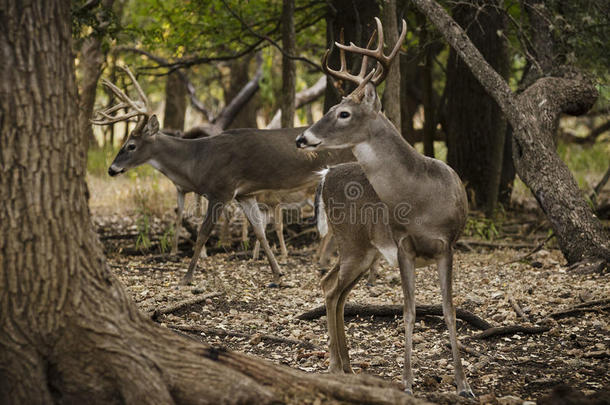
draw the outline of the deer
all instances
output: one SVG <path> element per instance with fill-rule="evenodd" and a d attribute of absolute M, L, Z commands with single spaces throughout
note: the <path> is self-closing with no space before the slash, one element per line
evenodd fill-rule
<path fill-rule="evenodd" d="M 181 284 L 190 284 L 202 249 L 226 204 L 236 199 L 246 216 L 263 248 L 272 271 L 273 282 L 268 285 L 275 288 L 280 285 L 280 268 L 266 238 L 263 227 L 264 220 L 256 201 L 257 194 L 269 191 L 291 191 L 310 186 L 319 180 L 318 171 L 330 164 L 354 159 L 350 151 L 330 151 L 314 152 L 300 151 L 294 148 L 294 139 L 304 128 L 266 130 L 252 129 L 241 129 L 229 130 L 215 136 L 196 139 L 182 139 L 163 134 L 159 127 L 159 123 L 143 90 L 128 67 L 121 66 L 135 87 L 139 100 L 134 100 L 110 81 L 103 79 L 103 84 L 111 90 L 121 102 L 109 108 L 97 111 L 92 123 L 99 126 L 137 118 L 136 125 L 118 152 L 108 170 L 109 176 L 115 176 L 143 164 L 149 164 L 162 173 L 184 192 L 192 192 L 207 197 L 208 205 L 205 218 L 199 229 L 192 258 Z M 123 109 L 128 109 L 126 113 L 118 113 Z"/>
<path fill-rule="evenodd" d="M 406 22 L 402 20 L 402 30 L 398 40 L 389 55 L 384 54 L 383 27 L 376 17 L 377 46 L 372 48 L 374 33 L 366 48 L 335 42 L 340 51 L 341 68 L 333 71 L 328 65 L 329 50 L 323 55 L 322 64 L 327 74 L 335 78 L 356 83 L 357 87 L 338 104 L 332 107 L 321 119 L 305 130 L 296 139 L 297 148 L 312 151 L 347 149 L 352 151 L 359 165 L 329 172 L 325 177 L 322 194 L 329 201 L 344 192 L 340 182 L 356 181 L 364 185 L 360 205 L 384 204 L 387 214 L 386 224 L 358 223 L 341 223 L 332 225 L 340 250 L 340 262 L 322 278 L 321 283 L 325 298 L 330 346 L 330 371 L 350 373 L 351 369 L 344 328 L 343 311 L 346 298 L 356 282 L 374 259 L 374 251 L 380 251 L 387 257 L 395 258 L 399 268 L 404 299 L 405 351 L 404 355 L 403 384 L 407 393 L 413 393 L 412 350 L 412 337 L 416 314 L 415 295 L 415 271 L 418 258 L 435 261 L 439 277 L 444 318 L 448 329 L 458 394 L 465 397 L 474 397 L 463 370 L 458 346 L 452 286 L 453 249 L 466 223 L 468 208 L 464 186 L 455 171 L 442 161 L 423 156 L 405 141 L 394 125 L 383 114 L 376 88 L 384 79 L 391 63 L 398 53 L 406 34 Z M 362 55 L 361 69 L 358 75 L 347 72 L 345 52 Z M 369 57 L 378 63 L 367 74 Z"/>

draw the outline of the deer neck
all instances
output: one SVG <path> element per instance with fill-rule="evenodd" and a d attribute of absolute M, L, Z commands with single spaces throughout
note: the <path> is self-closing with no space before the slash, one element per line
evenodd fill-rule
<path fill-rule="evenodd" d="M 394 205 L 404 202 L 411 198 L 409 191 L 417 186 L 418 173 L 423 157 L 410 145 L 402 138 L 392 123 L 380 114 L 369 126 L 369 135 L 366 141 L 359 143 L 352 148 L 352 152 L 363 169 L 369 181 L 382 201 Z"/>
<path fill-rule="evenodd" d="M 194 165 L 189 161 L 188 156 L 193 153 L 193 149 L 202 149 L 203 143 L 190 140 L 186 140 L 158 133 L 155 136 L 152 157 L 146 162 L 162 173 L 178 186 L 182 188 L 185 192 L 196 191 L 198 186 L 193 171 Z M 196 154 L 202 156 L 201 152 Z"/>

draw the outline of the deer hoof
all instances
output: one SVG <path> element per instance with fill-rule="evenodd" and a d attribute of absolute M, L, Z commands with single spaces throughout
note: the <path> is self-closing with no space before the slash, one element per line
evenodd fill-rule
<path fill-rule="evenodd" d="M 403 391 L 408 395 L 413 396 L 413 392 L 412 389 L 408 388 Z"/>
<path fill-rule="evenodd" d="M 180 282 L 180 285 L 187 286 L 192 284 L 192 277 L 185 276 Z"/>
<path fill-rule="evenodd" d="M 275 282 L 271 282 L 266 286 L 269 288 L 279 288 L 280 284 Z"/>
<path fill-rule="evenodd" d="M 466 389 L 462 390 L 457 394 L 460 396 L 466 398 L 475 398 L 475 396 L 471 389 L 469 387 Z"/>

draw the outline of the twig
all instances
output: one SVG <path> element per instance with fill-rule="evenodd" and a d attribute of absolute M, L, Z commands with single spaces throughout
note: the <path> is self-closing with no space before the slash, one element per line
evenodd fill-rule
<path fill-rule="evenodd" d="M 479 352 L 468 346 L 467 346 L 462 343 L 458 341 L 458 346 L 459 350 L 469 354 L 476 357 L 480 357 L 482 354 Z M 451 344 L 448 342 L 446 342 L 445 346 L 449 348 L 451 348 Z"/>
<path fill-rule="evenodd" d="M 169 328 L 187 332 L 202 333 L 208 335 L 224 336 L 246 338 L 250 339 L 258 335 L 261 340 L 274 343 L 294 345 L 313 350 L 320 350 L 320 348 L 309 342 L 265 334 L 250 334 L 242 332 L 233 331 L 229 331 L 217 328 L 209 328 L 198 326 L 167 324 Z"/>
<path fill-rule="evenodd" d="M 499 242 L 484 241 L 473 239 L 465 239 L 463 240 L 459 240 L 457 244 L 462 244 L 480 246 L 486 247 L 503 248 L 513 248 L 517 249 L 528 248 L 533 248 L 537 245 L 526 243 Z"/>
<path fill-rule="evenodd" d="M 346 303 L 344 310 L 344 316 L 354 316 L 367 317 L 374 316 L 385 317 L 402 316 L 403 312 L 403 305 L 363 305 Z M 493 327 L 487 321 L 468 311 L 458 308 L 456 311 L 456 317 L 468 323 L 474 327 L 481 330 L 485 330 Z M 418 305 L 416 308 L 416 316 L 443 316 L 442 305 Z M 326 310 L 325 306 L 319 306 L 296 317 L 302 320 L 311 320 L 319 318 L 326 315 Z"/>
<path fill-rule="evenodd" d="M 574 315 L 586 312 L 596 312 L 610 308 L 610 305 L 603 305 L 605 306 L 585 307 L 574 307 L 564 310 L 551 313 L 548 317 L 556 319 L 556 318 L 560 318 L 572 315 Z"/>
<path fill-rule="evenodd" d="M 528 317 L 523 311 L 516 300 L 514 298 L 511 294 L 508 294 L 508 300 L 511 305 L 515 311 L 517 315 L 527 322 L 531 322 L 530 321 Z"/>
<path fill-rule="evenodd" d="M 519 262 L 528 258 L 543 248 L 545 244 L 549 242 L 555 235 L 554 232 L 550 232 L 552 233 L 546 237 L 542 242 L 533 249 L 524 255 L 516 257 L 510 261 L 501 264 L 501 266 L 514 263 Z"/>
<path fill-rule="evenodd" d="M 150 317 L 152 320 L 156 320 L 162 315 L 170 314 L 183 308 L 203 302 L 208 299 L 220 296 L 223 293 L 219 292 L 215 292 L 209 294 L 188 299 L 169 306 L 164 308 L 159 309 L 149 312 Z"/>
<path fill-rule="evenodd" d="M 543 333 L 549 331 L 551 328 L 548 326 L 535 327 L 531 327 L 520 325 L 512 325 L 508 326 L 494 327 L 489 328 L 478 334 L 472 336 L 471 338 L 476 339 L 486 339 L 491 337 L 498 336 L 511 335 L 516 333 L 535 334 Z"/>
<path fill-rule="evenodd" d="M 301 61 L 307 63 L 313 67 L 318 71 L 323 72 L 322 67 L 318 64 L 305 57 L 301 56 L 297 56 L 288 54 L 278 43 L 268 36 L 257 33 L 229 6 L 225 0 L 221 0 L 225 7 L 242 26 L 249 32 L 260 40 L 263 40 L 268 42 L 272 45 L 279 50 L 282 55 L 289 59 Z"/>

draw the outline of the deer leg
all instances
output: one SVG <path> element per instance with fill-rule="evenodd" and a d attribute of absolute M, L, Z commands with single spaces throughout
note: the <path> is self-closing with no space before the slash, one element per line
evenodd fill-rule
<path fill-rule="evenodd" d="M 371 266 L 377 256 L 376 250 L 372 249 L 363 257 L 359 257 L 358 262 L 359 271 L 355 277 L 349 277 L 344 282 L 351 278 L 351 282 L 344 288 L 340 295 L 336 311 L 336 330 L 338 341 L 338 349 L 344 373 L 353 373 L 353 371 L 350 364 L 349 351 L 347 344 L 347 339 L 345 334 L 344 317 L 344 308 L 348 295 L 357 283 L 365 273 L 367 268 Z"/>
<path fill-rule="evenodd" d="M 280 281 L 280 273 L 279 266 L 266 238 L 264 230 L 265 224 L 265 220 L 258 206 L 255 198 L 249 197 L 250 198 L 239 199 L 238 201 L 254 230 L 256 236 L 263 248 L 267 257 L 273 273 L 273 283 L 269 286 L 277 286 Z"/>
<path fill-rule="evenodd" d="M 452 281 L 452 251 L 450 250 L 438 259 L 437 265 L 442 295 L 442 305 L 445 321 L 448 329 L 451 346 L 457 391 L 460 396 L 471 398 L 475 397 L 466 379 L 461 360 L 458 345 L 456 327 L 456 320 L 455 309 L 453 304 Z"/>
<path fill-rule="evenodd" d="M 178 248 L 179 236 L 182 224 L 183 211 L 185 198 L 185 193 L 181 189 L 177 188 L 177 210 L 173 241 L 171 250 L 170 254 L 175 256 L 178 252 Z"/>
<path fill-rule="evenodd" d="M 349 356 L 345 333 L 343 312 L 346 299 L 353 287 L 367 269 L 374 256 L 370 255 L 365 254 L 352 257 L 341 256 L 341 260 L 323 277 L 321 283 L 325 296 L 325 303 L 326 307 L 330 357 L 329 372 L 338 373 L 353 373 L 350 365 Z M 367 261 L 367 256 L 371 258 Z"/>
<path fill-rule="evenodd" d="M 381 256 L 382 255 L 377 254 L 374 259 L 370 267 L 367 283 L 368 286 L 374 286 L 377 278 L 379 263 Z"/>
<path fill-rule="evenodd" d="M 207 241 L 214 226 L 217 222 L 220 214 L 224 206 L 224 202 L 216 200 L 209 200 L 206 216 L 199 229 L 197 239 L 195 244 L 193 257 L 191 259 L 187 273 L 182 280 L 182 284 L 189 284 L 192 280 L 195 267 L 196 267 L 199 256 L 203 247 Z"/>
<path fill-rule="evenodd" d="M 412 394 L 413 379 L 412 366 L 412 338 L 416 312 L 415 294 L 415 255 L 413 250 L 409 241 L 403 240 L 398 245 L 398 257 L 404 300 L 404 309 L 403 313 L 405 332 L 405 353 L 404 358 L 403 381 L 406 393 Z"/>
<path fill-rule="evenodd" d="M 203 211 L 205 206 L 206 211 L 207 209 L 207 200 L 204 200 L 204 197 L 198 194 L 195 194 L 195 215 L 202 217 L 203 217 L 204 213 Z M 200 258 L 206 258 L 208 257 L 206 245 L 204 244 L 201 251 L 200 256 Z"/>
<path fill-rule="evenodd" d="M 280 246 L 281 256 L 282 260 L 286 260 L 288 256 L 287 250 L 283 233 L 283 209 L 282 204 L 279 204 L 274 207 L 274 226 L 275 230 Z"/>
<path fill-rule="evenodd" d="M 228 206 L 225 206 L 223 210 L 223 219 L 221 227 L 220 236 L 220 245 L 225 246 L 230 245 L 230 228 L 231 216 L 228 210 Z"/>
<path fill-rule="evenodd" d="M 322 238 L 318 250 L 318 259 L 320 265 L 327 265 L 330 261 L 330 255 L 331 251 L 330 247 L 332 246 L 332 233 L 329 228 L 329 232 Z"/>

